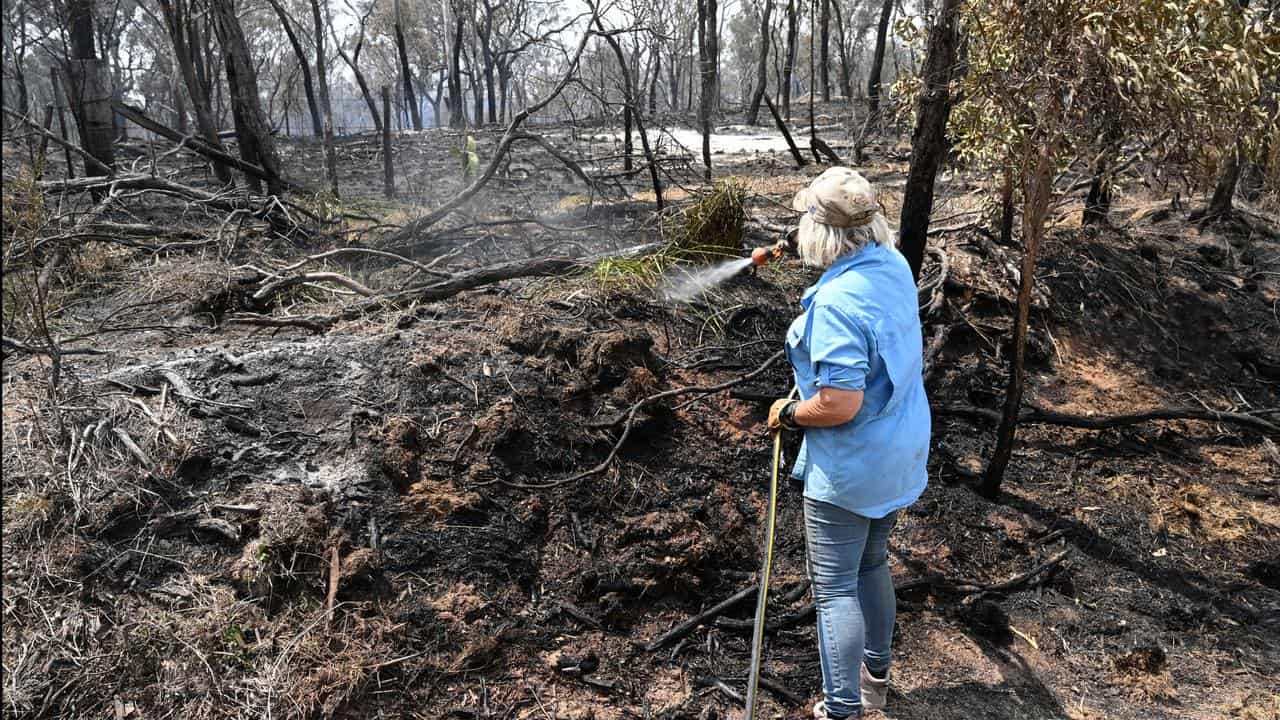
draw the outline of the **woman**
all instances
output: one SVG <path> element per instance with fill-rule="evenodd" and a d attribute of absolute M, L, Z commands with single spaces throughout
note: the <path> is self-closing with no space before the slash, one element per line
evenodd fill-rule
<path fill-rule="evenodd" d="M 884 706 L 887 692 L 896 601 L 887 561 L 887 541 L 898 511 L 915 501 L 925 488 L 931 421 L 922 379 L 922 342 L 916 288 L 909 268 L 880 209 L 874 190 L 862 176 L 846 167 L 829 168 L 796 196 L 792 207 L 803 213 L 796 242 L 804 264 L 828 269 L 802 296 L 803 313 L 790 325 L 785 345 L 801 400 L 776 400 L 769 413 L 769 428 L 804 432 L 804 440 L 792 474 L 803 482 L 806 540 L 817 618 L 824 697 L 814 708 L 815 719 L 855 718 Z"/>

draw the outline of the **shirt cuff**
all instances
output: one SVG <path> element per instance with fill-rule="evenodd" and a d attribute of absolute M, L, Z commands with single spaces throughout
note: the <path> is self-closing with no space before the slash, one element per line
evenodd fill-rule
<path fill-rule="evenodd" d="M 815 383 L 818 388 L 829 387 L 844 390 L 853 391 L 864 390 L 866 386 L 866 370 L 862 368 L 831 364 L 826 362 L 818 362 Z"/>

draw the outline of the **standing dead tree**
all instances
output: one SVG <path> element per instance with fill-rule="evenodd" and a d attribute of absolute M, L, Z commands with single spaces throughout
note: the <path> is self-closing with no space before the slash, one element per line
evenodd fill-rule
<path fill-rule="evenodd" d="M 287 37 L 298 63 L 310 117 L 312 123 L 314 136 L 323 138 L 323 125 L 318 103 L 315 94 L 311 65 L 306 52 L 293 26 L 295 22 L 283 6 L 279 0 L 268 0 L 272 7 Z"/>
<path fill-rule="evenodd" d="M 400 0 L 394 0 L 394 23 L 393 27 L 405 104 L 408 107 L 414 130 L 419 131 L 423 129 L 421 114 L 414 92 L 412 71 L 409 62 L 403 28 Z"/>
<path fill-rule="evenodd" d="M 920 98 L 916 126 L 912 140 L 912 152 L 900 218 L 899 245 L 911 268 L 914 277 L 918 279 L 923 263 L 930 215 L 932 211 L 935 178 L 947 151 L 946 129 L 951 110 L 950 84 L 954 73 L 959 42 L 959 16 L 961 0 L 945 0 L 939 16 L 930 32 L 924 75 L 925 86 Z"/>
<path fill-rule="evenodd" d="M 704 179 L 710 183 L 712 171 L 710 141 L 712 116 L 715 108 L 718 64 L 718 39 L 717 0 L 697 0 L 697 30 L 699 50 L 699 63 L 701 78 L 701 91 L 699 103 L 698 118 L 702 136 L 702 149 L 704 169 Z"/>
<path fill-rule="evenodd" d="M 389 236 L 389 242 L 394 245 L 403 245 L 423 233 L 476 195 L 493 176 L 500 166 L 512 144 L 518 140 L 530 138 L 521 129 L 526 120 L 555 100 L 571 82 L 575 80 L 582 56 L 589 39 L 597 32 L 589 28 L 584 33 L 563 74 L 557 83 L 546 96 L 517 113 L 508 126 L 493 153 L 487 166 L 471 184 L 425 216 L 410 221 Z"/>
<path fill-rule="evenodd" d="M 606 31 L 601 23 L 599 8 L 593 4 L 591 6 L 598 34 L 603 38 L 613 51 L 624 81 L 624 100 L 627 110 L 636 123 L 647 164 L 658 212 L 662 213 L 664 206 L 661 183 L 658 174 L 658 169 L 638 106 L 633 80 L 623 52 L 616 35 L 623 31 Z"/>
<path fill-rule="evenodd" d="M 773 4 L 773 0 L 763 0 L 762 16 L 759 41 L 761 45 L 756 73 L 756 81 L 746 118 L 746 125 L 758 125 L 759 118 L 760 104 L 766 93 L 768 82 L 768 59 L 770 43 L 771 16 Z"/>
<path fill-rule="evenodd" d="M 174 54 L 184 80 L 196 119 L 198 132 L 208 145 L 220 151 L 224 150 L 218 132 L 213 110 L 212 101 L 214 81 L 209 68 L 200 50 L 204 43 L 190 0 L 157 0 L 174 50 Z M 230 184 L 233 180 L 226 164 L 215 162 L 213 167 L 216 178 L 224 184 Z"/>
<path fill-rule="evenodd" d="M 94 0 L 70 0 L 67 4 L 67 13 L 71 55 L 67 62 L 67 88 L 70 107 L 78 125 L 84 149 L 103 166 L 114 167 L 112 96 L 112 78 L 107 62 L 97 58 L 94 25 Z M 90 166 L 86 165 L 86 172 L 90 172 Z"/>
<path fill-rule="evenodd" d="M 376 100 L 365 75 L 360 69 L 359 64 L 360 56 L 364 47 L 367 21 L 375 6 L 372 2 L 364 14 L 358 13 L 351 3 L 347 2 L 347 6 L 353 15 L 357 15 L 357 32 L 356 41 L 350 54 L 346 51 L 333 26 L 332 17 L 326 18 L 330 31 L 333 35 L 335 48 L 340 56 L 352 72 L 370 113 L 376 133 L 381 135 L 383 118 L 378 109 Z M 326 3 L 326 16 L 328 11 Z"/>
<path fill-rule="evenodd" d="M 338 193 L 336 161 L 336 150 L 334 145 L 332 109 L 326 67 L 326 58 L 324 46 L 324 31 L 326 24 L 320 8 L 320 0 L 311 0 L 316 51 L 316 68 L 323 124 L 323 139 L 325 151 L 325 170 L 330 192 L 336 197 Z"/>
<path fill-rule="evenodd" d="M 253 62 L 232 0 L 211 0 L 210 9 L 222 48 L 241 158 L 248 163 L 259 165 L 267 175 L 267 192 L 274 195 L 283 193 L 279 161 L 269 123 L 262 110 L 255 66 Z M 250 188 L 258 189 L 260 179 L 252 174 L 245 174 Z"/>

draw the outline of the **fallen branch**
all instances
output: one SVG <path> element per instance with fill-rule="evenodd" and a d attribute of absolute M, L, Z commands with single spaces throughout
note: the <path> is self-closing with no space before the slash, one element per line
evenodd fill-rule
<path fill-rule="evenodd" d="M 259 303 L 263 303 L 273 295 L 283 290 L 296 285 L 312 282 L 331 282 L 348 288 L 361 295 L 368 297 L 378 296 L 377 292 L 352 279 L 338 273 L 330 272 L 310 272 L 282 278 L 267 284 L 254 293 L 253 300 Z"/>
<path fill-rule="evenodd" d="M 47 181 L 39 183 L 39 187 L 47 193 L 93 191 L 108 187 L 114 190 L 130 190 L 159 193 L 172 196 L 214 209 L 226 212 L 242 212 L 266 222 L 281 235 L 303 231 L 299 223 L 289 216 L 284 204 L 273 196 L 257 197 L 229 191 L 211 192 L 178 183 L 156 175 L 134 174 L 112 177 L 90 177 L 71 180 Z"/>
<path fill-rule="evenodd" d="M 1173 420 L 1197 420 L 1241 425 L 1261 432 L 1280 435 L 1280 427 L 1254 414 L 1212 410 L 1204 408 L 1184 407 L 1165 407 L 1117 415 L 1077 415 L 1031 406 L 1022 410 L 1018 423 L 1025 424 L 1044 424 L 1096 430 L 1130 426 L 1154 421 Z M 957 404 L 941 404 L 932 408 L 935 415 L 960 417 L 999 423 L 1001 414 L 996 410 Z"/>
<path fill-rule="evenodd" d="M 113 432 L 124 446 L 139 462 L 143 467 L 149 470 L 155 465 L 152 459 L 141 449 L 127 432 L 121 428 L 113 428 Z"/>
<path fill-rule="evenodd" d="M 339 547 L 335 544 L 331 549 L 328 577 L 326 624 L 332 625 L 334 614 L 335 601 L 338 590 L 340 577 L 340 560 Z"/>
<path fill-rule="evenodd" d="M 696 684 L 716 689 L 736 704 L 744 704 L 745 700 L 744 696 L 730 686 L 725 681 L 715 677 L 705 676 L 698 678 L 695 682 Z"/>
<path fill-rule="evenodd" d="M 178 143 L 183 147 L 212 160 L 268 182 L 276 179 L 287 188 L 301 190 L 305 192 L 312 192 L 300 183 L 284 178 L 275 178 L 263 168 L 210 146 L 202 139 L 193 135 L 185 135 L 166 126 L 145 115 L 143 111 L 118 101 L 112 101 L 112 107 L 117 113 L 147 130 Z"/>
<path fill-rule="evenodd" d="M 722 613 L 757 593 L 758 584 L 752 584 L 704 611 L 686 620 L 644 646 L 646 650 L 651 652 L 667 646 L 679 640 L 693 632 L 698 626 L 713 620 Z"/>
<path fill-rule="evenodd" d="M 8 336 L 1 336 L 0 340 L 5 348 L 33 354 L 50 356 L 59 355 L 106 355 L 106 352 L 88 348 L 76 348 L 46 347 L 34 345 Z"/>
<path fill-rule="evenodd" d="M 933 336 L 924 353 L 922 369 L 922 376 L 924 381 L 928 381 L 936 368 L 936 361 L 954 326 L 938 324 L 933 327 Z"/>
<path fill-rule="evenodd" d="M 554 256 L 519 259 L 464 271 L 437 282 L 415 286 L 391 294 L 379 296 L 353 305 L 330 319 L 330 324 L 339 320 L 352 320 L 363 316 L 370 312 L 388 308 L 404 302 L 431 302 L 446 299 L 462 292 L 500 281 L 525 277 L 542 277 L 562 275 L 574 272 L 589 264 L 608 257 L 629 257 L 643 254 L 661 247 L 659 243 L 649 243 L 628 248 L 619 253 L 582 257 Z"/>

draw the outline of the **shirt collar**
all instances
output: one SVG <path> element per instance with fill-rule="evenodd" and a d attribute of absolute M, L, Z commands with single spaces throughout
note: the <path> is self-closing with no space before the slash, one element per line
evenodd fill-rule
<path fill-rule="evenodd" d="M 816 283 L 808 288 L 803 294 L 801 300 L 802 309 L 807 310 L 812 302 L 813 297 L 822 286 L 855 267 L 864 265 L 872 260 L 873 251 L 880 246 L 872 243 L 851 254 L 841 256 L 826 270 Z"/>

